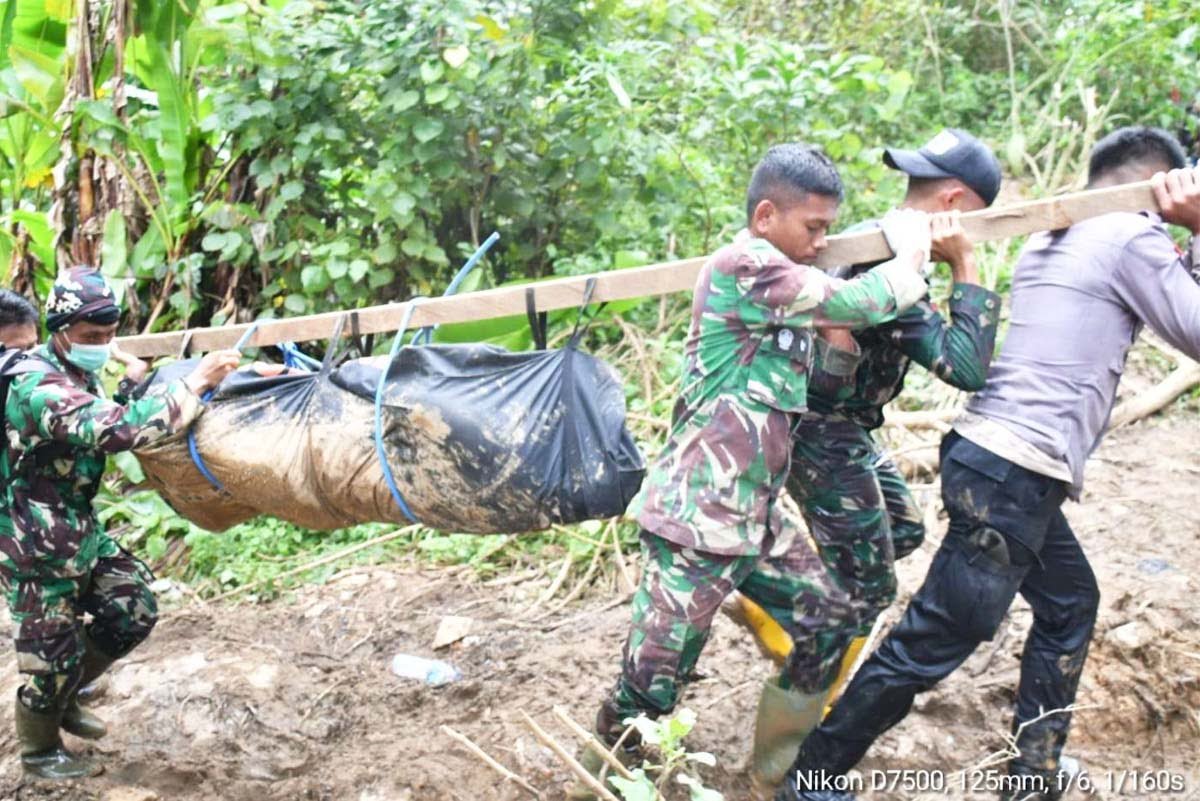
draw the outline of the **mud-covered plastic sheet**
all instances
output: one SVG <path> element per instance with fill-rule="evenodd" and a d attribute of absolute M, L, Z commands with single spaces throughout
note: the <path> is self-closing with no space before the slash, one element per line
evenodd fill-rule
<path fill-rule="evenodd" d="M 408 346 L 400 350 L 385 383 L 381 419 L 384 448 L 399 493 L 418 521 L 437 530 L 476 533 L 519 532 L 621 514 L 641 484 L 645 465 L 626 426 L 623 387 L 613 368 L 572 346 L 561 350 L 513 353 L 490 345 Z M 192 430 L 196 451 L 220 490 L 195 465 L 185 435 L 171 438 L 135 452 L 149 481 L 181 515 L 205 528 L 219 531 L 263 513 L 314 529 L 332 529 L 369 521 L 410 522 L 389 491 L 374 443 L 374 396 L 387 358 L 367 358 L 306 374 L 263 377 L 245 368 L 227 377 Z M 150 381 L 169 380 L 189 372 L 195 361 L 181 361 L 160 370 Z"/>

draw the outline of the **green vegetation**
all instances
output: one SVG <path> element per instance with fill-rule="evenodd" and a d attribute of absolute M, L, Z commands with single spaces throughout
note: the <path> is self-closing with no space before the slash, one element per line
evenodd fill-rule
<path fill-rule="evenodd" d="M 696 725 L 697 714 L 687 707 L 678 710 L 674 715 L 653 721 L 644 715 L 624 722 L 637 730 L 642 742 L 659 758 L 659 764 L 645 764 L 633 770 L 631 780 L 613 775 L 608 780 L 627 801 L 656 801 L 664 797 L 663 790 L 672 780 L 688 788 L 688 796 L 691 801 L 723 801 L 724 796 L 720 792 L 705 787 L 700 779 L 689 770 L 691 763 L 714 767 L 717 761 L 712 754 L 704 752 L 688 752 L 683 741 Z"/>
<path fill-rule="evenodd" d="M 495 229 L 504 238 L 464 289 L 634 265 L 711 251 L 740 227 L 747 172 L 768 144 L 798 138 L 820 143 L 841 165 L 850 192 L 841 217 L 847 223 L 881 212 L 898 197 L 902 182 L 879 163 L 884 144 L 916 144 L 945 125 L 969 128 L 994 145 L 1023 194 L 1038 195 L 1078 184 L 1082 156 L 1102 131 L 1132 121 L 1177 127 L 1185 112 L 1171 90 L 1189 100 L 1200 88 L 1200 9 L 1190 0 L 1013 2 L 705 0 L 408 0 L 293 2 L 0 0 L 0 282 L 42 296 L 59 263 L 96 262 L 121 288 L 129 311 L 126 330 L 161 330 L 360 306 L 440 292 L 466 254 Z M 276 576 L 312 558 L 387 530 L 373 525 L 320 536 L 266 520 L 217 536 L 198 531 L 150 496 L 105 497 L 105 515 L 151 557 L 211 592 Z M 668 416 L 680 358 L 685 304 L 674 299 L 625 304 L 592 331 L 591 348 L 626 372 L 632 422 L 651 452 Z M 399 552 L 505 570 L 546 559 L 587 569 L 603 533 L 630 552 L 637 532 L 623 524 L 513 539 L 412 534 L 354 558 L 394 558 Z M 519 349 L 529 343 L 523 322 L 510 320 L 442 328 L 442 340 L 491 339 Z M 1005 289 L 1015 243 L 985 252 L 986 282 Z M 617 581 L 607 560 L 590 578 Z"/>

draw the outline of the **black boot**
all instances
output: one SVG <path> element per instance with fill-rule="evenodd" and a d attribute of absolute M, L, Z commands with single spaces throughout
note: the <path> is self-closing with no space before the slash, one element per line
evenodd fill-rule
<path fill-rule="evenodd" d="M 42 778 L 55 780 L 82 778 L 98 775 L 103 768 L 91 759 L 73 754 L 64 748 L 59 732 L 62 714 L 58 708 L 48 712 L 37 712 L 27 707 L 18 696 L 15 707 L 15 720 L 23 768 L 28 773 Z"/>

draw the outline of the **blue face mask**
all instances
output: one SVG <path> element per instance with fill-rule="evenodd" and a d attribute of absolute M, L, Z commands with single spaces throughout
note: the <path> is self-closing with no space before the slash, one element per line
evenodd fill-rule
<path fill-rule="evenodd" d="M 103 368 L 110 358 L 110 345 L 89 345 L 74 343 L 67 340 L 70 347 L 69 351 L 66 355 L 66 359 L 74 366 L 87 373 L 95 373 Z"/>

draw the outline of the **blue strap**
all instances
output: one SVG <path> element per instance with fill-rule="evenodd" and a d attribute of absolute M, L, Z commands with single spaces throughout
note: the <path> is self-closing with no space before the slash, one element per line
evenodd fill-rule
<path fill-rule="evenodd" d="M 187 436 L 188 450 L 194 464 L 203 477 L 207 479 L 211 485 L 221 493 L 226 493 L 225 486 L 210 472 L 199 453 L 195 440 L 194 425 L 189 428 Z M 257 320 L 249 327 L 239 339 L 233 348 L 240 353 L 261 324 Z M 207 403 L 215 393 L 215 388 L 206 391 L 202 397 L 202 401 Z"/>
<path fill-rule="evenodd" d="M 391 368 L 395 361 L 414 310 L 421 298 L 414 298 L 409 301 L 399 328 L 393 340 L 387 363 L 380 375 L 375 394 L 374 405 L 374 441 L 376 453 L 382 468 L 385 481 L 394 500 L 404 515 L 413 523 L 419 522 L 406 503 L 395 482 L 394 476 L 387 459 L 382 433 L 382 401 L 386 382 Z"/>
<path fill-rule="evenodd" d="M 455 294 L 462 283 L 483 257 L 500 238 L 499 232 L 493 232 L 474 252 L 452 280 L 444 292 L 442 297 L 447 297 Z M 428 326 L 423 328 L 412 337 L 410 344 L 414 345 L 421 344 L 428 344 L 437 326 Z"/>

